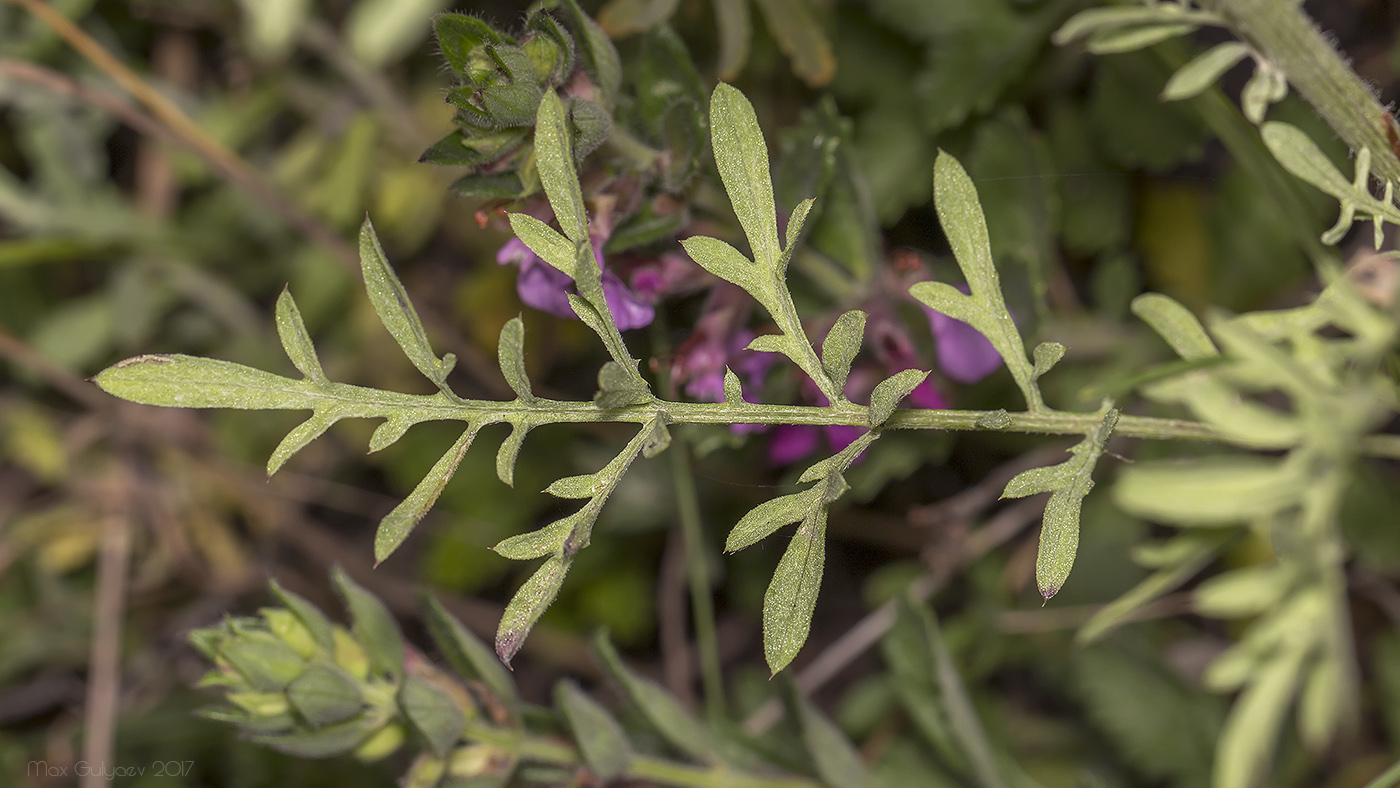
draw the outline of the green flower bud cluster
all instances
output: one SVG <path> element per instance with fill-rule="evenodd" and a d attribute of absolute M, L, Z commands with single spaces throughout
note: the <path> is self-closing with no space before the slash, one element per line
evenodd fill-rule
<path fill-rule="evenodd" d="M 352 616 L 351 628 L 336 625 L 308 601 L 272 583 L 271 588 L 284 606 L 264 609 L 256 617 L 229 617 L 216 626 L 192 631 L 190 641 L 215 665 L 200 686 L 219 688 L 224 702 L 200 711 L 204 717 L 233 724 L 249 739 L 298 757 L 319 758 L 348 754 L 366 763 L 385 758 L 411 743 L 424 751 L 412 764 L 404 784 L 424 788 L 496 774 L 512 768 L 513 759 L 496 744 L 462 741 L 467 723 L 487 718 L 496 725 L 512 720 L 502 701 L 486 683 L 458 681 L 408 653 L 393 618 L 377 599 L 337 570 L 334 578 Z M 433 602 L 428 614 L 436 619 L 434 630 L 449 638 L 442 647 L 461 650 L 456 640 L 465 630 Z"/>

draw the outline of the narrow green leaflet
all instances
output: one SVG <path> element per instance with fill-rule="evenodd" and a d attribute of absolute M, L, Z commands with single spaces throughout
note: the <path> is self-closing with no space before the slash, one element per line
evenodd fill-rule
<path fill-rule="evenodd" d="M 721 82 L 711 95 L 710 112 L 714 156 L 723 182 L 739 221 L 748 239 L 757 265 L 766 272 L 777 271 L 784 248 L 779 244 L 773 188 L 769 172 L 768 151 L 753 108 L 741 91 Z"/>
<path fill-rule="evenodd" d="M 518 713 L 520 701 L 516 687 L 492 650 L 448 612 L 439 600 L 425 593 L 420 599 L 420 606 L 426 626 L 444 659 L 459 674 L 465 677 L 480 679 L 512 713 Z"/>
<path fill-rule="evenodd" d="M 1062 359 L 1066 352 L 1066 346 L 1056 342 L 1042 342 L 1035 347 L 1032 354 L 1034 361 L 1032 374 L 1034 379 L 1038 379 L 1048 372 Z"/>
<path fill-rule="evenodd" d="M 877 384 L 871 394 L 869 412 L 869 423 L 872 429 L 878 428 L 888 420 L 903 399 L 928 377 L 929 372 L 915 369 L 904 370 Z"/>
<path fill-rule="evenodd" d="M 520 647 L 529 631 L 555 597 L 576 554 L 589 544 L 593 527 L 602 508 L 631 464 L 649 446 L 654 446 L 657 441 L 657 428 L 662 422 L 660 414 L 640 428 L 637 433 L 610 463 L 594 475 L 567 478 L 556 492 L 582 496 L 584 486 L 590 487 L 590 498 L 581 509 L 535 531 L 503 540 L 493 548 L 500 555 L 517 560 L 527 560 L 548 556 L 547 560 L 519 590 L 509 604 L 499 627 L 496 642 L 497 653 L 506 664 Z"/>
<path fill-rule="evenodd" d="M 1191 33 L 1198 29 L 1199 25 L 1182 23 L 1184 24 L 1153 24 L 1122 27 L 1097 31 L 1090 35 L 1085 47 L 1089 52 L 1100 55 L 1133 52 L 1173 38 Z"/>
<path fill-rule="evenodd" d="M 851 310 L 841 315 L 832 326 L 822 344 L 821 357 L 823 367 L 838 388 L 844 388 L 853 361 L 860 348 L 867 314 L 859 310 Z"/>
<path fill-rule="evenodd" d="M 499 479 L 508 486 L 513 486 L 513 476 L 516 463 L 524 441 L 530 430 L 530 426 L 526 424 L 513 424 L 511 431 L 503 441 L 498 449 L 496 461 L 496 471 Z"/>
<path fill-rule="evenodd" d="M 1219 352 L 1201 324 L 1187 308 L 1168 296 L 1157 293 L 1148 293 L 1135 297 L 1131 303 L 1131 309 L 1134 314 L 1152 327 L 1184 360 L 1200 360 L 1218 356 Z"/>
<path fill-rule="evenodd" d="M 618 683 L 627 697 L 652 727 L 670 744 L 680 751 L 704 763 L 713 763 L 720 760 L 719 745 L 714 736 L 696 717 L 686 710 L 663 688 L 654 682 L 639 675 L 628 668 L 605 633 L 600 632 L 593 640 L 594 649 L 605 669 Z"/>
<path fill-rule="evenodd" d="M 536 161 L 541 181 L 564 235 L 575 244 L 588 244 L 587 218 L 570 143 L 570 135 L 563 106 L 557 94 L 549 89 L 539 103 L 536 118 Z"/>
<path fill-rule="evenodd" d="M 381 321 L 417 369 L 445 393 L 451 393 L 445 380 L 455 364 L 455 356 L 449 353 L 440 358 L 435 355 L 421 321 L 397 275 L 389 264 L 370 222 L 367 218 L 361 227 L 359 245 L 362 271 L 370 301 Z"/>
<path fill-rule="evenodd" d="M 1161 94 L 1161 99 L 1167 101 L 1182 100 L 1196 96 L 1208 89 L 1222 76 L 1250 53 L 1250 48 L 1243 43 L 1231 41 L 1219 44 L 1198 56 L 1179 69 L 1168 81 Z"/>
<path fill-rule="evenodd" d="M 1112 492 L 1115 502 L 1126 512 L 1145 519 L 1187 526 L 1218 526 L 1247 522 L 1296 505 L 1310 483 L 1305 465 L 1296 462 L 1248 456 L 1205 457 L 1188 463 L 1166 462 L 1140 462 L 1126 468 L 1120 474 Z"/>
<path fill-rule="evenodd" d="M 166 407 L 313 410 L 319 398 L 313 385 L 306 381 L 297 381 L 236 363 L 175 354 L 171 355 L 142 355 L 118 362 L 97 375 L 93 380 L 103 391 L 128 401 Z"/>
<path fill-rule="evenodd" d="M 326 431 L 338 420 L 339 416 L 332 413 L 317 412 L 306 421 L 291 430 L 279 443 L 270 456 L 265 470 L 269 478 L 273 475 L 295 454 Z"/>
<path fill-rule="evenodd" d="M 402 635 L 394 618 L 381 601 L 357 584 L 340 568 L 336 567 L 332 574 L 334 582 L 342 597 L 351 616 L 353 631 L 356 639 L 364 648 L 373 669 L 396 678 L 402 676 L 404 667 L 405 647 Z"/>
<path fill-rule="evenodd" d="M 796 493 L 781 496 L 758 505 L 743 517 L 734 527 L 728 535 L 725 546 L 726 552 L 737 552 L 769 536 L 779 528 L 800 521 L 809 515 L 814 507 L 822 504 L 819 487 L 815 487 Z"/>
<path fill-rule="evenodd" d="M 310 382 L 323 383 L 327 380 L 299 310 L 289 290 L 285 288 L 278 299 L 276 310 L 276 323 L 280 339 L 289 358 L 295 366 Z"/>
<path fill-rule="evenodd" d="M 1084 498 L 1093 487 L 1092 474 L 1098 458 L 1102 455 L 1118 419 L 1119 411 L 1110 408 L 1097 429 L 1070 450 L 1072 458 L 1056 466 L 1031 469 L 1019 474 L 1010 481 L 1002 494 L 1002 498 L 1019 498 L 1046 492 L 1052 493 L 1044 514 L 1037 561 L 1037 584 L 1042 595 L 1047 601 L 1061 589 L 1071 570 L 1078 547 L 1080 510 Z"/>
<path fill-rule="evenodd" d="M 1377 226 L 1378 236 L 1382 223 L 1400 224 L 1400 208 L 1396 207 L 1388 194 L 1385 200 L 1376 199 L 1368 190 L 1370 169 L 1370 150 L 1362 148 L 1356 155 L 1354 180 L 1348 181 L 1309 137 L 1298 128 L 1281 122 L 1267 122 L 1261 128 L 1262 139 L 1276 159 L 1291 173 L 1340 201 L 1341 213 L 1336 224 L 1322 236 L 1323 242 L 1330 245 L 1338 242 L 1351 226 L 1357 212 L 1370 216 Z"/>
<path fill-rule="evenodd" d="M 511 213 L 508 217 L 513 231 L 538 257 L 572 278 L 574 277 L 577 254 L 576 244 L 565 238 L 547 224 L 527 214 L 519 213 Z"/>
<path fill-rule="evenodd" d="M 1241 696 L 1227 721 L 1221 736 L 1217 753 L 1213 784 L 1218 788 L 1252 788 L 1260 783 L 1260 778 L 1267 774 L 1284 718 L 1295 693 L 1305 654 L 1296 651 L 1283 654 L 1265 664 Z"/>
<path fill-rule="evenodd" d="M 1089 645 L 1123 624 L 1137 611 L 1153 601 L 1183 585 L 1208 565 L 1220 553 L 1227 541 L 1226 534 L 1212 531 L 1183 533 L 1173 538 L 1171 561 L 1161 565 L 1150 575 L 1124 594 L 1095 613 L 1076 633 L 1075 640 L 1079 645 Z"/>
<path fill-rule="evenodd" d="M 807 516 L 797 530 L 780 560 L 764 597 L 763 620 L 765 657 L 772 673 L 776 674 L 790 663 L 807 639 L 824 569 L 827 508 L 821 505 Z"/>
<path fill-rule="evenodd" d="M 1078 13 L 1063 24 L 1052 36 L 1052 41 L 1058 45 L 1064 45 L 1079 38 L 1123 31 L 1132 32 L 1160 27 L 1176 27 L 1185 28 L 1172 35 L 1184 33 L 1203 25 L 1216 25 L 1222 23 L 1222 19 L 1214 13 L 1192 9 L 1181 3 L 1173 2 L 1161 2 L 1143 6 L 1119 6 L 1091 9 Z M 1148 36 L 1145 43 L 1140 43 L 1136 48 L 1161 41 Z M 1122 48 L 1114 51 L 1127 51 Z"/>
<path fill-rule="evenodd" d="M 445 757 L 451 749 L 461 738 L 466 722 L 463 712 L 448 694 L 419 676 L 408 676 L 401 686 L 398 699 L 400 707 L 413 727 L 428 744 L 431 751 L 439 757 Z"/>
<path fill-rule="evenodd" d="M 573 559 L 555 555 L 545 561 L 517 591 L 508 604 L 499 624 L 495 644 L 496 654 L 505 665 L 509 666 L 514 656 L 519 650 L 533 626 L 556 597 Z"/>
<path fill-rule="evenodd" d="M 525 368 L 524 357 L 524 325 L 522 319 L 518 316 L 508 321 L 501 330 L 498 341 L 498 361 L 504 378 L 522 403 L 532 404 L 537 401 L 532 392 L 531 385 Z"/>
<path fill-rule="evenodd" d="M 1031 411 L 1039 411 L 1045 408 L 1020 334 L 1005 304 L 998 275 L 991 253 L 987 229 L 975 186 L 959 162 L 949 154 L 941 151 L 935 163 L 934 184 L 935 205 L 943 228 L 970 289 L 970 295 L 965 295 L 949 284 L 938 282 L 920 282 L 908 291 L 916 299 L 930 308 L 967 323 L 986 336 L 1004 360 L 1023 394 Z"/>
<path fill-rule="evenodd" d="M 409 495 L 381 520 L 376 533 L 374 549 L 376 565 L 386 559 L 399 546 L 435 503 L 458 468 L 477 431 L 469 427 L 437 462 Z"/>
<path fill-rule="evenodd" d="M 621 726 L 606 709 L 585 693 L 572 681 L 565 680 L 556 685 L 555 696 L 556 704 L 563 713 L 586 764 L 596 777 L 605 781 L 616 779 L 625 771 L 632 758 L 630 745 Z"/>
<path fill-rule="evenodd" d="M 769 278 L 757 266 L 731 245 L 719 239 L 703 236 L 694 236 L 681 241 L 683 248 L 693 260 L 715 276 L 736 284 L 751 294 L 772 313 Z"/>

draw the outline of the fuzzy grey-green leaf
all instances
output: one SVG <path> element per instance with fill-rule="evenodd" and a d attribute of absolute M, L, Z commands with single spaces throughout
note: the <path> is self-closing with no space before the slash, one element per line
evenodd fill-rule
<path fill-rule="evenodd" d="M 582 512 L 587 510 L 581 510 L 558 520 L 546 526 L 502 540 L 491 549 L 503 557 L 513 560 L 529 560 L 542 557 L 554 553 L 562 552 L 564 542 L 573 531 Z"/>
<path fill-rule="evenodd" d="M 404 680 L 398 696 L 399 705 L 407 719 L 428 744 L 431 751 L 439 757 L 445 757 L 453 746 L 460 740 L 466 723 L 465 715 L 448 694 L 419 676 L 410 675 Z"/>
<path fill-rule="evenodd" d="M 605 781 L 616 779 L 625 771 L 632 757 L 630 745 L 620 725 L 607 710 L 582 691 L 576 684 L 567 679 L 557 683 L 555 692 L 556 704 L 562 711 L 586 764 L 596 777 Z"/>
<path fill-rule="evenodd" d="M 866 319 L 866 314 L 859 310 L 851 310 L 842 314 L 833 325 L 822 344 L 821 359 L 823 367 L 838 391 L 844 388 L 853 361 L 861 346 Z"/>
<path fill-rule="evenodd" d="M 1241 42 L 1230 41 L 1215 46 L 1193 59 L 1176 71 L 1168 81 L 1161 94 L 1161 99 L 1165 101 L 1180 100 L 1193 97 L 1203 92 L 1216 82 L 1222 75 L 1250 53 L 1249 47 Z"/>
<path fill-rule="evenodd" d="M 740 380 L 730 367 L 726 367 L 725 375 L 723 380 L 724 384 L 725 400 L 727 404 L 733 405 L 742 404 L 744 401 L 742 395 L 742 385 Z"/>
<path fill-rule="evenodd" d="M 498 628 L 495 646 L 498 657 L 508 666 L 524 642 L 529 632 L 540 617 L 556 597 L 573 559 L 555 555 L 546 560 L 518 590 L 506 607 Z"/>
<path fill-rule="evenodd" d="M 801 492 L 781 496 L 760 504 L 748 512 L 734 527 L 728 535 L 725 546 L 725 552 L 737 552 L 765 538 L 781 527 L 801 520 L 807 516 L 814 503 L 814 490 L 805 490 Z"/>
<path fill-rule="evenodd" d="M 1139 517 L 1183 525 L 1224 525 L 1251 520 L 1297 504 L 1310 481 L 1296 463 L 1248 456 L 1228 456 L 1173 462 L 1140 462 L 1122 470 L 1113 489 L 1113 498 L 1120 508 Z"/>
<path fill-rule="evenodd" d="M 903 399 L 928 377 L 929 372 L 915 369 L 907 369 L 896 374 L 876 385 L 870 396 L 869 423 L 872 429 L 878 428 L 888 420 Z"/>
<path fill-rule="evenodd" d="M 1062 359 L 1066 352 L 1065 346 L 1057 342 L 1045 342 L 1037 345 L 1033 351 L 1034 364 L 1032 374 L 1034 378 L 1038 379 L 1049 371 Z"/>
<path fill-rule="evenodd" d="M 362 274 L 371 304 L 385 327 L 398 343 L 414 366 L 427 378 L 445 390 L 447 376 L 455 363 L 455 357 L 448 354 L 439 359 L 433 351 L 422 323 L 397 275 L 388 262 L 370 221 L 366 219 L 361 228 L 359 242 Z"/>
<path fill-rule="evenodd" d="M 436 463 L 410 494 L 382 519 L 377 529 L 374 548 L 376 563 L 383 561 L 396 549 L 435 503 L 459 466 L 475 435 L 476 429 L 468 428 Z"/>
<path fill-rule="evenodd" d="M 737 88 L 721 82 L 711 95 L 710 114 L 715 160 L 732 205 L 749 241 L 756 262 L 766 270 L 775 270 L 783 255 L 777 232 L 776 210 L 769 168 L 768 151 L 752 105 Z"/>
<path fill-rule="evenodd" d="M 535 400 L 524 364 L 524 327 L 522 319 L 518 316 L 508 321 L 501 330 L 498 341 L 498 360 L 503 376 L 508 384 L 522 402 L 531 403 Z"/>
<path fill-rule="evenodd" d="M 289 290 L 285 287 L 278 299 L 276 309 L 276 322 L 279 335 L 283 348 L 294 365 L 307 379 L 316 382 L 326 382 L 326 377 L 306 328 L 299 310 Z"/>
<path fill-rule="evenodd" d="M 539 104 L 536 116 L 536 164 L 543 187 L 565 236 L 576 244 L 588 244 L 587 220 L 582 194 L 574 164 L 567 122 L 561 101 L 553 90 L 546 90 Z"/>
<path fill-rule="evenodd" d="M 761 301 L 767 297 L 768 283 L 756 266 L 733 246 L 719 239 L 705 236 L 694 236 L 681 240 L 682 246 L 690 257 L 709 272 L 719 278 L 738 285 Z"/>
<path fill-rule="evenodd" d="M 765 657 L 772 673 L 776 674 L 790 663 L 807 639 L 824 569 L 827 509 L 821 505 L 804 519 L 780 560 L 765 594 L 763 610 L 763 636 Z"/>
<path fill-rule="evenodd" d="M 514 424 L 510 433 L 503 441 L 498 450 L 496 461 L 496 469 L 499 480 L 513 487 L 513 476 L 515 465 L 524 441 L 531 428 L 524 424 Z"/>
<path fill-rule="evenodd" d="M 312 409 L 320 398 L 306 381 L 298 381 L 232 362 L 181 355 L 143 355 L 119 362 L 99 373 L 93 380 L 103 391 L 123 399 L 142 404 L 169 407 L 258 409 Z"/>
<path fill-rule="evenodd" d="M 1157 293 L 1147 293 L 1134 298 L 1131 304 L 1131 311 L 1149 325 L 1185 360 L 1200 360 L 1218 356 L 1219 352 L 1201 324 L 1187 308 L 1168 296 Z"/>
<path fill-rule="evenodd" d="M 509 219 L 513 232 L 538 257 L 570 277 L 574 277 L 577 252 L 576 245 L 544 222 L 530 215 L 521 213 L 511 213 Z"/>
<path fill-rule="evenodd" d="M 277 446 L 270 456 L 266 468 L 267 474 L 270 478 L 295 454 L 326 431 L 336 421 L 337 417 L 320 413 L 314 413 L 311 417 L 290 431 Z"/>

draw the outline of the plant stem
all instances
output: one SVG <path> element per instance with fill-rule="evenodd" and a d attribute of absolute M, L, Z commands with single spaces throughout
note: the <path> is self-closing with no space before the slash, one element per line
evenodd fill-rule
<path fill-rule="evenodd" d="M 805 778 L 789 776 L 762 776 L 737 771 L 725 766 L 696 766 L 645 755 L 634 755 L 628 763 L 624 778 L 680 788 L 818 788 L 816 783 Z M 563 767 L 577 767 L 585 764 L 576 748 L 560 741 L 501 729 L 489 725 L 469 723 L 463 734 L 463 740 L 486 743 L 516 753 L 521 760 Z"/>
<path fill-rule="evenodd" d="M 1335 48 L 1305 13 L 1301 4 L 1276 0 L 1211 0 L 1211 4 L 1238 36 L 1285 73 L 1298 94 L 1310 104 L 1353 151 L 1369 148 L 1375 173 L 1384 180 L 1400 182 L 1400 160 L 1389 142 L 1386 130 L 1392 116 L 1377 100 L 1375 94 L 1347 64 Z"/>
<path fill-rule="evenodd" d="M 685 549 L 685 564 L 691 600 L 692 617 L 704 691 L 706 712 L 711 719 L 722 719 L 726 713 L 723 677 L 718 648 L 710 573 L 706 557 L 709 553 L 704 542 L 703 522 L 694 480 L 689 445 L 682 441 L 670 450 L 674 486 Z"/>
<path fill-rule="evenodd" d="M 530 403 L 464 399 L 450 400 L 443 394 L 423 395 L 405 394 L 333 382 L 317 384 L 281 378 L 266 406 L 224 403 L 193 406 L 299 410 L 324 409 L 340 418 L 401 418 L 413 424 L 429 421 L 464 421 L 479 427 L 500 422 L 532 428 L 559 423 L 647 423 L 661 415 L 668 424 L 760 424 L 868 426 L 869 408 L 846 401 L 829 407 L 740 403 L 686 403 L 654 399 L 642 404 L 604 410 L 591 403 L 540 399 Z M 881 429 L 937 429 L 967 431 L 981 430 L 1037 434 L 1082 435 L 1100 426 L 1102 414 L 1044 410 L 1036 412 L 900 409 L 883 424 Z M 1285 449 L 1292 444 L 1253 442 L 1223 435 L 1208 424 L 1189 420 L 1123 415 L 1118 420 L 1114 434 L 1142 439 L 1211 442 L 1256 449 Z M 1360 440 L 1361 455 L 1400 459 L 1400 435 L 1374 434 Z M 117 381 L 115 395 L 141 404 L 190 407 L 188 402 L 169 401 L 159 396 L 147 398 Z M 144 357 L 125 362 L 129 365 L 163 357 Z"/>

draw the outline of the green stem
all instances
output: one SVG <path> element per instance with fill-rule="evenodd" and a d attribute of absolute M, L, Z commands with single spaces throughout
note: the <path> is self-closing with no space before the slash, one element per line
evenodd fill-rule
<path fill-rule="evenodd" d="M 1393 150 L 1386 131 L 1391 117 L 1369 88 L 1346 63 L 1333 45 L 1313 23 L 1299 3 L 1276 0 L 1211 0 L 1211 4 L 1238 36 L 1285 73 L 1290 84 L 1322 117 L 1353 151 L 1369 148 L 1375 173 L 1386 180 L 1400 182 L 1400 159 Z"/>
<path fill-rule="evenodd" d="M 685 547 L 685 563 L 691 601 L 692 617 L 700 663 L 707 715 L 712 719 L 722 719 L 726 713 L 723 676 L 717 641 L 717 632 L 709 568 L 706 558 L 709 553 L 704 543 L 703 522 L 692 468 L 689 445 L 681 442 L 670 451 L 677 505 Z"/>
<path fill-rule="evenodd" d="M 817 783 L 804 778 L 788 776 L 763 776 L 736 771 L 724 765 L 697 766 L 644 755 L 633 755 L 622 778 L 681 788 L 818 788 Z M 557 740 L 528 735 L 487 725 L 469 723 L 463 735 L 464 740 L 489 744 L 516 753 L 521 760 L 563 767 L 576 767 L 585 764 L 575 747 Z"/>
<path fill-rule="evenodd" d="M 231 407 L 241 409 L 319 410 L 339 418 L 397 418 L 413 424 L 429 421 L 465 421 L 479 427 L 502 422 L 532 428 L 558 423 L 646 423 L 661 415 L 668 424 L 761 424 L 869 426 L 869 409 L 847 401 L 828 407 L 742 403 L 684 403 L 654 399 L 642 404 L 603 410 L 591 402 L 539 400 L 529 403 L 464 399 L 455 403 L 443 394 L 413 395 L 339 383 L 319 384 L 282 378 L 285 385 L 268 392 L 267 406 L 247 405 L 243 399 L 198 403 L 166 398 L 161 390 L 149 395 L 121 384 L 116 391 L 103 386 L 110 393 L 141 404 L 186 407 Z M 966 431 L 978 430 L 1078 436 L 1096 428 L 1103 418 L 1097 413 L 1074 413 L 1051 410 L 1032 412 L 900 409 L 883 424 L 881 429 L 936 429 Z M 1118 421 L 1115 434 L 1142 439 L 1212 442 L 1257 449 L 1288 449 L 1292 445 L 1252 442 L 1223 435 L 1207 424 L 1189 420 L 1123 415 Z M 1368 435 L 1359 442 L 1361 455 L 1400 459 L 1400 434 Z"/>

